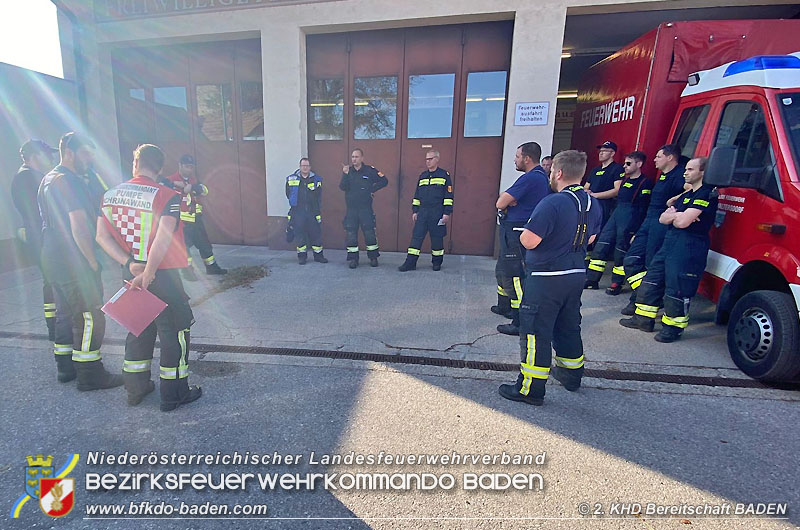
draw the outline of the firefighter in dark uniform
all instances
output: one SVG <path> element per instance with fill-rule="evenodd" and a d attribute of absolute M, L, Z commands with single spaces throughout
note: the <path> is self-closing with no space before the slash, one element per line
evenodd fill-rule
<path fill-rule="evenodd" d="M 669 343 L 679 339 L 689 320 L 688 312 L 691 298 L 696 294 L 706 264 L 710 241 L 709 232 L 715 220 L 718 198 L 718 194 L 713 186 L 703 184 L 703 176 L 707 158 L 695 158 L 687 163 L 684 174 L 685 182 L 692 187 L 679 196 L 661 215 L 659 221 L 668 228 L 662 246 L 652 261 L 637 293 L 635 316 L 620 320 L 620 324 L 626 327 L 648 331 L 653 331 L 658 309 L 663 301 L 662 329 L 655 337 L 656 341 Z"/>
<path fill-rule="evenodd" d="M 146 144 L 138 147 L 134 153 L 133 178 L 108 191 L 103 197 L 102 212 L 98 224 L 97 241 L 113 259 L 124 266 L 123 277 L 131 279 L 130 288 L 147 289 L 168 305 L 138 337 L 129 332 L 126 339 L 124 368 L 123 370 L 129 405 L 138 405 L 155 387 L 151 379 L 151 366 L 155 342 L 157 335 L 161 344 L 160 375 L 161 410 L 167 412 L 201 397 L 202 389 L 188 384 L 189 367 L 190 327 L 194 321 L 179 271 L 187 266 L 187 254 L 180 219 L 181 194 L 156 181 L 164 163 L 164 155 L 157 146 Z"/>
<path fill-rule="evenodd" d="M 527 250 L 525 290 L 520 312 L 521 368 L 516 383 L 501 385 L 499 391 L 503 398 L 542 406 L 546 382 L 551 372 L 552 350 L 555 350 L 555 366 L 551 374 L 570 391 L 576 391 L 580 386 L 584 368 L 583 346 L 580 333 L 580 300 L 585 280 L 584 260 L 587 246 L 599 231 L 602 220 L 602 210 L 598 201 L 590 196 L 580 184 L 586 169 L 586 154 L 578 151 L 564 151 L 555 156 L 549 182 L 554 192 L 540 201 L 521 235 L 521 242 Z"/>
<path fill-rule="evenodd" d="M 377 240 L 375 215 L 372 206 L 372 197 L 375 192 L 388 185 L 387 177 L 372 166 L 363 164 L 363 152 L 359 147 L 351 152 L 351 166 L 343 166 L 343 172 L 339 187 L 345 192 L 346 214 L 343 223 L 346 233 L 347 260 L 351 269 L 358 268 L 359 256 L 358 229 L 362 229 L 368 257 L 372 267 L 378 267 L 379 248 Z"/>
<path fill-rule="evenodd" d="M 523 293 L 525 251 L 520 242 L 520 235 L 533 210 L 540 201 L 550 193 L 548 177 L 539 162 L 541 148 L 537 142 L 528 142 L 518 147 L 515 158 L 515 169 L 526 172 L 517 179 L 513 185 L 500 195 L 496 203 L 500 220 L 500 254 L 498 260 L 499 272 L 496 267 L 496 275 L 498 282 L 498 306 L 493 306 L 490 310 L 512 319 L 511 323 L 498 325 L 497 330 L 501 333 L 515 336 L 519 334 L 519 309 Z"/>
<path fill-rule="evenodd" d="M 121 376 L 108 373 L 103 366 L 100 350 L 105 330 L 105 319 L 100 307 L 102 303 L 102 287 L 99 264 L 96 255 L 94 245 L 99 202 L 91 194 L 83 175 L 89 173 L 95 148 L 87 138 L 72 132 L 62 136 L 59 147 L 61 162 L 43 178 L 38 194 L 38 203 L 42 218 L 42 266 L 46 278 L 54 287 L 57 311 L 55 338 L 56 345 L 63 345 L 65 349 L 71 344 L 72 352 L 57 351 L 58 380 L 64 382 L 78 377 L 78 390 L 85 391 L 116 387 L 123 383 Z"/>
<path fill-rule="evenodd" d="M 287 223 L 287 237 L 297 240 L 296 250 L 299 264 L 303 265 L 307 263 L 308 244 L 312 246 L 314 261 L 321 263 L 329 263 L 323 252 L 321 226 L 321 194 L 322 178 L 311 171 L 310 159 L 304 157 L 300 161 L 300 168 L 286 178 L 285 192 L 290 205 Z"/>
<path fill-rule="evenodd" d="M 653 183 L 642 174 L 641 169 L 646 159 L 646 155 L 640 151 L 635 151 L 625 156 L 624 170 L 625 174 L 617 199 L 617 205 L 601 232 L 592 252 L 587 273 L 586 289 L 598 289 L 600 280 L 605 270 L 608 261 L 613 255 L 614 265 L 612 272 L 612 282 L 605 292 L 610 295 L 617 295 L 621 290 L 625 278 L 623 266 L 623 259 L 630 245 L 630 241 L 644 219 L 649 203 Z"/>
<path fill-rule="evenodd" d="M 587 177 L 585 185 L 586 190 L 601 203 L 603 213 L 603 226 L 607 223 L 615 207 L 616 201 L 624 175 L 623 167 L 614 160 L 618 147 L 614 141 L 606 141 L 597 146 L 600 165 L 594 168 Z"/>
<path fill-rule="evenodd" d="M 45 173 L 49 171 L 54 165 L 53 155 L 58 151 L 41 140 L 32 139 L 24 143 L 19 151 L 23 162 L 11 182 L 11 194 L 14 205 L 21 217 L 22 223 L 16 234 L 23 247 L 28 262 L 37 264 L 41 271 L 42 223 L 37 203 L 37 195 L 39 186 Z M 56 305 L 52 286 L 46 279 L 43 283 L 43 292 L 44 314 L 50 342 L 55 342 Z M 70 357 L 72 352 L 71 341 L 68 347 Z"/>
<path fill-rule="evenodd" d="M 663 243 L 667 227 L 659 222 L 660 215 L 667 206 L 667 201 L 683 192 L 685 183 L 683 176 L 684 169 L 679 163 L 681 153 L 677 145 L 669 144 L 661 147 L 654 160 L 655 166 L 659 173 L 651 192 L 651 198 L 645 218 L 635 235 L 623 261 L 624 272 L 632 291 L 629 304 L 620 312 L 624 315 L 631 316 L 635 313 L 636 305 L 636 292 L 651 262 Z"/>
<path fill-rule="evenodd" d="M 440 154 L 438 151 L 428 151 L 426 155 L 426 165 L 428 169 L 419 176 L 418 184 L 412 202 L 412 219 L 414 226 L 411 240 L 405 262 L 397 269 L 402 272 L 415 270 L 425 236 L 429 232 L 431 241 L 432 267 L 434 271 L 439 271 L 443 262 L 444 250 L 444 240 L 449 220 L 453 210 L 453 190 L 449 172 L 438 167 Z"/>
<path fill-rule="evenodd" d="M 213 252 L 213 247 L 208 237 L 203 220 L 203 206 L 199 199 L 208 195 L 209 191 L 208 187 L 197 179 L 195 160 L 192 155 L 186 154 L 180 157 L 178 171 L 170 175 L 159 179 L 159 183 L 176 190 L 182 194 L 181 214 L 184 230 L 185 243 L 187 250 L 194 246 L 198 249 L 205 266 L 207 275 L 224 275 L 229 271 L 219 266 Z M 192 258 L 189 253 L 187 267 L 182 273 L 184 278 L 188 281 L 197 281 L 192 264 Z"/>

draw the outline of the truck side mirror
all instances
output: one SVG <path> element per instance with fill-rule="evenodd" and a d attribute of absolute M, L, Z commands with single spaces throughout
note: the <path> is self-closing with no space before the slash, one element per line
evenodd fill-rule
<path fill-rule="evenodd" d="M 705 169 L 703 179 L 703 183 L 718 187 L 730 187 L 732 184 L 737 152 L 736 146 L 719 146 L 713 148 Z"/>

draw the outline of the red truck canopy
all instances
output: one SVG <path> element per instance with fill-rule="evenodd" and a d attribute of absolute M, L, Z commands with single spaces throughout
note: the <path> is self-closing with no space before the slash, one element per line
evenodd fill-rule
<path fill-rule="evenodd" d="M 689 74 L 756 55 L 783 54 L 800 50 L 800 20 L 733 20 L 729 21 L 699 21 L 664 23 L 590 68 L 580 82 L 571 147 L 588 152 L 590 168 L 597 165 L 596 146 L 608 140 L 618 143 L 617 161 L 621 161 L 625 153 L 638 149 L 652 159 L 657 149 L 665 143 Z M 654 167 L 648 162 L 645 166 L 645 174 L 653 177 Z"/>

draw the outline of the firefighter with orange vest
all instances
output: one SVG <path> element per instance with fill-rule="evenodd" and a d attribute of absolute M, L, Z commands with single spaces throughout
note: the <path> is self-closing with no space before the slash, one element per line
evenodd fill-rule
<path fill-rule="evenodd" d="M 161 343 L 160 376 L 161 410 L 166 412 L 198 399 L 202 394 L 201 388 L 188 385 L 188 356 L 190 344 L 190 327 L 195 321 L 178 271 L 187 266 L 187 255 L 180 218 L 182 195 L 155 181 L 164 163 L 164 154 L 157 146 L 146 144 L 138 147 L 134 153 L 133 178 L 106 192 L 103 198 L 101 217 L 98 223 L 97 241 L 113 259 L 124 266 L 123 276 L 131 280 L 130 288 L 147 289 L 168 305 L 138 337 L 129 332 L 126 341 L 123 374 L 129 405 L 138 405 L 155 387 L 150 377 L 155 342 L 157 335 Z"/>
<path fill-rule="evenodd" d="M 210 275 L 222 275 L 228 272 L 217 264 L 202 218 L 203 205 L 199 202 L 199 198 L 207 196 L 209 192 L 208 186 L 199 182 L 195 174 L 195 158 L 191 155 L 185 154 L 180 158 L 178 171 L 170 176 L 161 179 L 161 183 L 178 191 L 183 195 L 182 199 L 180 220 L 184 222 L 184 229 L 185 243 L 187 250 L 193 245 L 198 249 L 206 267 L 206 273 Z M 189 254 L 187 268 L 183 271 L 184 278 L 189 281 L 195 281 L 197 278 L 192 267 L 192 258 Z"/>

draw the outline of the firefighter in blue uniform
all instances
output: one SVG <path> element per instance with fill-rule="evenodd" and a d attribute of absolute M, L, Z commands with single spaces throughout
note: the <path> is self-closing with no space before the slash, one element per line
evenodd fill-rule
<path fill-rule="evenodd" d="M 300 161 L 300 168 L 286 178 L 286 195 L 290 205 L 290 209 L 288 213 L 287 234 L 290 239 L 296 239 L 296 247 L 299 265 L 304 265 L 307 261 L 308 246 L 311 245 L 315 262 L 325 263 L 329 261 L 324 257 L 321 233 L 321 194 L 322 178 L 311 171 L 310 159 L 304 157 Z"/>
<path fill-rule="evenodd" d="M 669 200 L 685 191 L 684 169 L 679 163 L 681 155 L 680 149 L 675 144 L 669 144 L 661 147 L 655 157 L 654 162 L 659 174 L 652 189 L 650 202 L 646 215 L 629 248 L 623 261 L 623 267 L 625 275 L 633 291 L 631 295 L 629 304 L 620 312 L 624 315 L 631 316 L 635 313 L 636 305 L 636 292 L 651 262 L 663 243 L 667 227 L 659 222 L 659 217 L 666 207 Z"/>
<path fill-rule="evenodd" d="M 602 208 L 597 200 L 589 196 L 580 183 L 586 170 L 586 154 L 578 151 L 564 151 L 555 156 L 550 177 L 550 187 L 556 192 L 542 199 L 533 212 L 521 236 L 521 241 L 526 249 L 526 275 L 523 300 L 520 309 L 520 337 L 521 359 L 520 373 L 515 384 L 500 385 L 499 392 L 503 398 L 542 406 L 546 382 L 551 372 L 552 350 L 555 349 L 555 366 L 551 374 L 570 391 L 576 391 L 580 386 L 584 368 L 583 344 L 580 333 L 580 300 L 586 276 L 584 263 L 587 245 L 593 241 L 602 224 Z"/>
<path fill-rule="evenodd" d="M 529 142 L 518 146 L 515 158 L 515 170 L 524 172 L 511 187 L 501 194 L 496 202 L 499 220 L 500 252 L 496 274 L 498 282 L 498 305 L 491 308 L 492 312 L 511 318 L 511 323 L 498 325 L 497 330 L 501 333 L 515 336 L 519 334 L 519 309 L 523 293 L 524 265 L 525 251 L 520 242 L 520 235 L 533 210 L 542 199 L 550 193 L 550 188 L 547 175 L 540 164 L 541 148 L 537 142 Z"/>
<path fill-rule="evenodd" d="M 412 219 L 414 226 L 411 240 L 405 262 L 397 270 L 404 272 L 416 269 L 417 262 L 426 233 L 430 233 L 432 261 L 432 267 L 434 271 L 439 271 L 443 262 L 444 250 L 444 240 L 449 220 L 453 210 L 453 190 L 449 172 L 438 166 L 440 154 L 438 151 L 428 151 L 426 155 L 426 165 L 428 169 L 419 176 L 418 184 L 412 202 Z"/>
<path fill-rule="evenodd" d="M 654 338 L 660 342 L 672 342 L 679 339 L 689 320 L 688 311 L 691 298 L 696 294 L 706 263 L 709 247 L 709 232 L 714 222 L 717 206 L 717 192 L 713 186 L 703 184 L 703 176 L 707 159 L 698 157 L 687 162 L 684 181 L 692 187 L 678 197 L 660 216 L 659 222 L 668 228 L 663 244 L 651 263 L 637 293 L 635 316 L 620 320 L 620 324 L 626 327 L 648 331 L 653 331 L 658 309 L 663 301 L 662 329 Z"/>
<path fill-rule="evenodd" d="M 375 215 L 372 207 L 373 193 L 387 186 L 388 182 L 387 178 L 373 166 L 363 164 L 364 151 L 357 147 L 351 154 L 352 165 L 343 167 L 343 172 L 339 187 L 345 192 L 346 214 L 343 223 L 346 233 L 347 260 L 351 269 L 358 268 L 359 254 L 358 232 L 359 227 L 363 233 L 368 257 L 372 267 L 378 267 L 379 247 L 377 240 Z"/>
<path fill-rule="evenodd" d="M 614 141 L 606 141 L 598 146 L 597 144 L 599 165 L 590 172 L 586 179 L 585 188 L 589 193 L 599 201 L 603 212 L 603 227 L 607 223 L 615 207 L 616 201 L 624 175 L 623 167 L 614 160 L 618 147 Z"/>
<path fill-rule="evenodd" d="M 621 291 L 624 278 L 623 260 L 631 239 L 642 223 L 649 204 L 652 182 L 642 174 L 641 169 L 646 159 L 646 155 L 640 151 L 635 151 L 625 156 L 624 175 L 617 198 L 617 205 L 601 232 L 593 250 L 587 273 L 586 289 L 598 289 L 600 280 L 605 270 L 608 261 L 613 255 L 614 265 L 612 273 L 612 283 L 605 293 L 616 296 Z"/>
<path fill-rule="evenodd" d="M 22 246 L 29 263 L 35 263 L 41 268 L 42 223 L 37 203 L 38 188 L 45 173 L 54 167 L 53 155 L 58 151 L 41 140 L 31 139 L 23 144 L 20 149 L 22 164 L 12 179 L 10 191 L 14 205 L 19 213 L 22 222 L 17 231 L 17 236 Z M 43 302 L 45 320 L 48 331 L 49 341 L 54 342 L 55 338 L 56 306 L 52 285 L 45 279 L 43 285 Z M 68 350 L 71 356 L 71 343 Z"/>
<path fill-rule="evenodd" d="M 101 307 L 103 294 L 99 263 L 95 250 L 96 223 L 100 205 L 98 194 L 104 185 L 91 169 L 95 147 L 88 138 L 70 131 L 61 138 L 59 148 L 62 162 L 44 177 L 38 191 L 38 203 L 42 218 L 42 266 L 46 278 L 54 287 L 56 302 L 55 350 L 59 382 L 66 382 L 77 378 L 80 392 L 117 387 L 123 383 L 121 376 L 108 373 L 103 365 L 100 349 L 105 331 L 105 319 Z"/>

